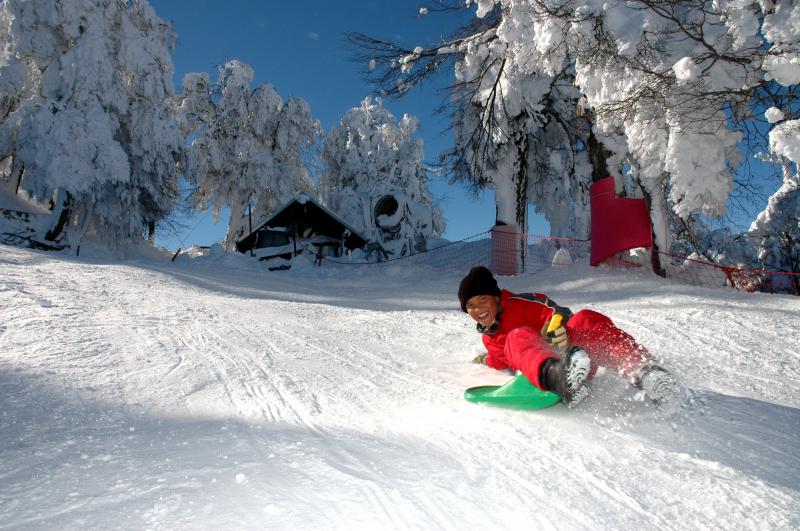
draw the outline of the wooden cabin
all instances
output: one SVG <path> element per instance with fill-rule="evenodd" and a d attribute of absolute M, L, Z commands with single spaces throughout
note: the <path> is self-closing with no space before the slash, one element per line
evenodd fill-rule
<path fill-rule="evenodd" d="M 249 234 L 236 242 L 236 250 L 242 253 L 250 253 L 262 260 L 277 258 L 289 259 L 299 254 L 308 253 L 337 257 L 355 249 L 364 249 L 368 240 L 354 228 L 333 212 L 305 194 L 299 194 L 273 213 Z"/>

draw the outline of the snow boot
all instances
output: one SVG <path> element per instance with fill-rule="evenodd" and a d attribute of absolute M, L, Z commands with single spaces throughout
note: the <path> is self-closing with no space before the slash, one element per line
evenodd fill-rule
<path fill-rule="evenodd" d="M 653 401 L 656 406 L 661 407 L 667 406 L 677 401 L 679 393 L 679 386 L 677 381 L 672 374 L 663 368 L 657 365 L 650 364 L 642 367 L 638 372 L 635 381 L 636 387 L 643 390 L 646 397 Z"/>
<path fill-rule="evenodd" d="M 544 386 L 545 390 L 555 392 L 568 407 L 572 408 L 582 401 L 590 392 L 586 383 L 591 367 L 591 362 L 587 353 L 577 347 L 573 347 L 562 355 L 560 359 L 552 358 L 545 361 L 542 365 L 540 371 L 540 383 Z"/>

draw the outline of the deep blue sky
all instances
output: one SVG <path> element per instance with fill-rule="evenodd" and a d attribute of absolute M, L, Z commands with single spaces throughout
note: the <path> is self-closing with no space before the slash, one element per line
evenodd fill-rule
<path fill-rule="evenodd" d="M 224 2 L 205 0 L 151 0 L 151 4 L 161 18 L 172 23 L 177 36 L 177 44 L 173 57 L 176 89 L 180 90 L 182 77 L 189 72 L 207 71 L 216 79 L 218 66 L 233 58 L 243 61 L 255 68 L 254 84 L 271 83 L 282 97 L 299 96 L 309 102 L 314 117 L 319 120 L 326 131 L 335 124 L 349 108 L 357 106 L 373 89 L 362 80 L 359 66 L 353 63 L 343 37 L 344 32 L 357 31 L 376 37 L 390 39 L 411 47 L 435 42 L 458 22 L 450 15 L 431 13 L 422 17 L 418 13 L 422 0 L 288 0 L 228 0 Z M 448 185 L 444 177 L 432 176 L 431 190 L 442 206 L 448 225 L 445 238 L 455 240 L 488 230 L 495 221 L 494 193 L 486 190 L 477 200 L 461 185 Z M 419 88 L 401 100 L 382 100 L 398 120 L 405 112 L 419 117 L 418 136 L 424 140 L 426 159 L 433 163 L 450 142 L 446 116 L 434 114 L 443 94 L 437 91 L 448 80 L 444 77 L 438 85 Z M 176 237 L 161 232 L 157 242 L 170 249 L 195 243 L 206 245 L 219 241 L 224 235 L 227 222 L 226 213 L 215 226 L 209 213 L 202 213 L 186 221 L 189 227 Z M 547 222 L 532 215 L 531 232 L 549 234 Z"/>

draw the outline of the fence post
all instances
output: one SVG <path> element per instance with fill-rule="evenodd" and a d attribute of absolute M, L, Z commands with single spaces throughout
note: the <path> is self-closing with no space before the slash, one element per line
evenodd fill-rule
<path fill-rule="evenodd" d="M 491 243 L 490 268 L 494 274 L 505 276 L 513 276 L 521 273 L 522 266 L 521 259 L 521 249 L 520 244 L 522 235 L 516 225 L 496 225 L 491 230 Z"/>
<path fill-rule="evenodd" d="M 739 289 L 737 285 L 733 276 L 733 271 L 734 269 L 730 267 L 723 267 L 725 266 L 721 267 L 721 268 L 730 284 L 732 288 L 739 290 L 737 289 Z"/>

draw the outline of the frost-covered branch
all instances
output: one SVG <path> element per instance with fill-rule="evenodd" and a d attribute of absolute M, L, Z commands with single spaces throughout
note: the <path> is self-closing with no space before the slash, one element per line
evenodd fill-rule
<path fill-rule="evenodd" d="M 290 98 L 284 102 L 270 84 L 261 84 L 252 90 L 253 70 L 248 64 L 233 60 L 220 67 L 218 83 L 212 84 L 207 73 L 188 74 L 183 81 L 184 91 L 174 104 L 185 136 L 195 136 L 187 152 L 185 176 L 193 187 L 190 199 L 193 208 L 200 210 L 211 208 L 215 216 L 226 206 L 232 210 L 225 242 L 229 247 L 245 235 L 247 206 L 253 202 L 253 221 L 257 223 L 281 204 L 299 192 L 309 191 L 313 186 L 303 157 L 321 131 L 319 123 L 312 119 L 310 107 L 302 98 Z"/>

